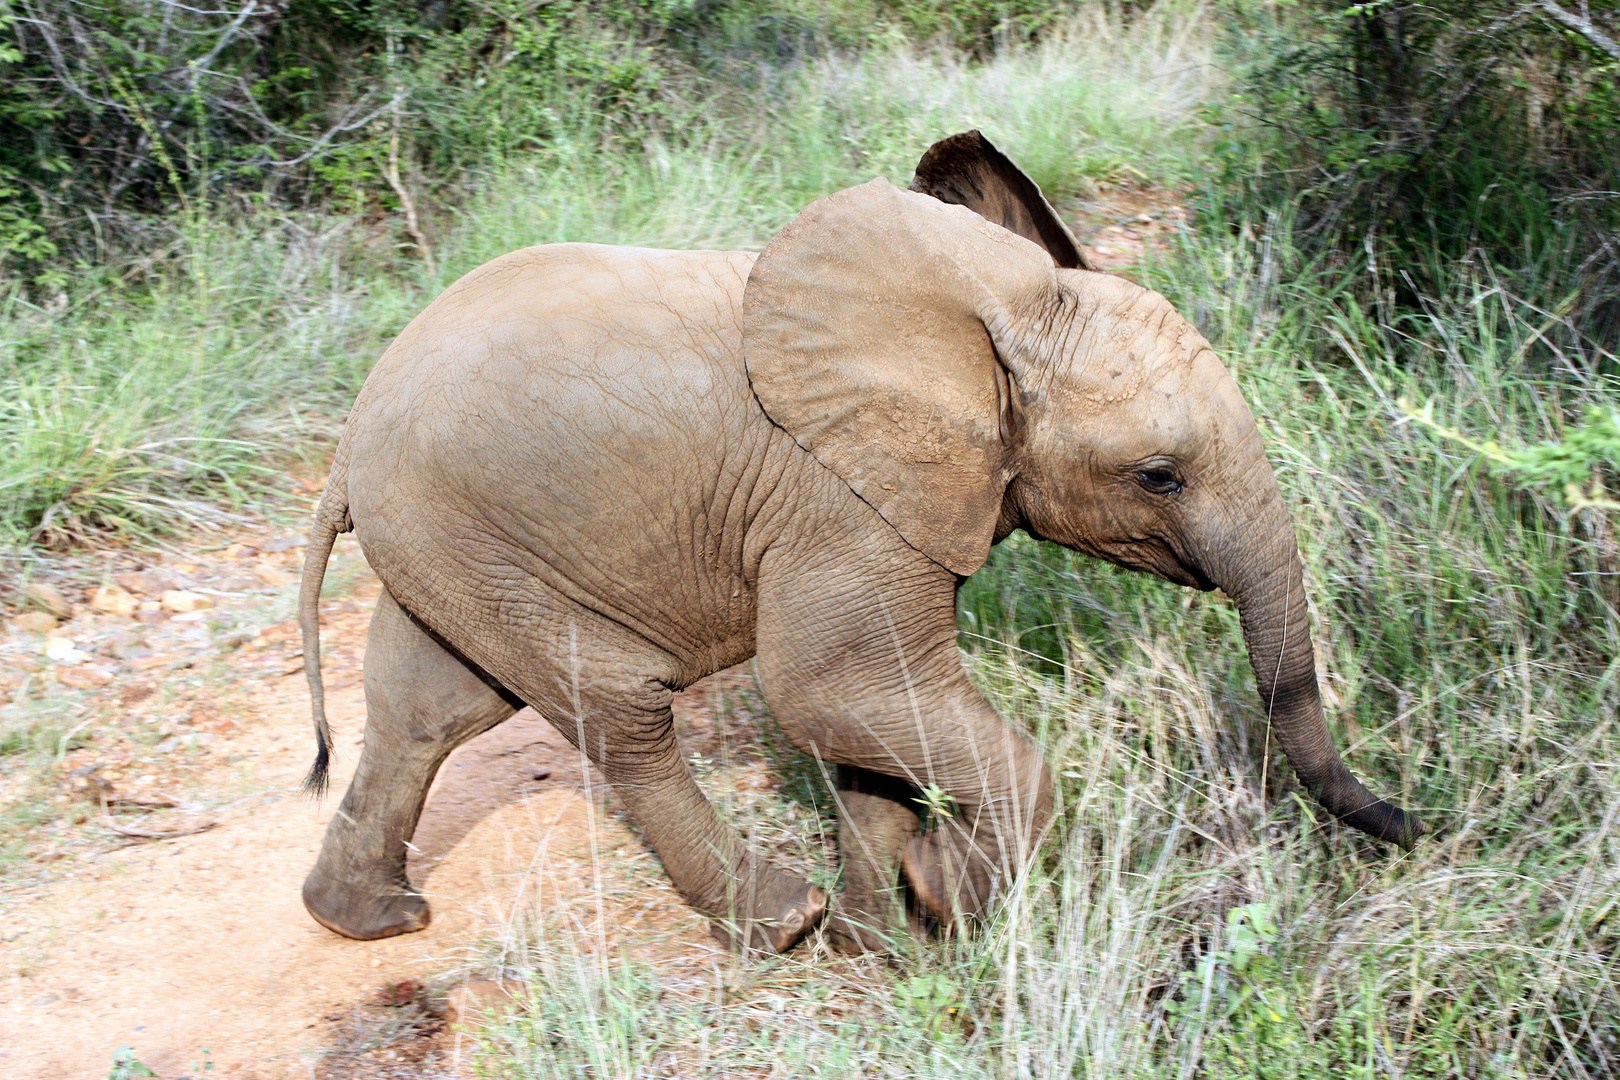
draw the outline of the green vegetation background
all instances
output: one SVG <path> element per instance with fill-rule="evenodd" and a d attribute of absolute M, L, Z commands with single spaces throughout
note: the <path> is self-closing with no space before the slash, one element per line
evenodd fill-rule
<path fill-rule="evenodd" d="M 545 989 L 488 1060 L 491 1075 L 633 1075 L 709 1039 L 735 1072 L 788 1059 L 830 1075 L 1620 1076 L 1619 542 L 1614 534 L 1620 277 L 1620 9 L 1617 4 L 1030 0 L 657 0 L 637 2 L 257 0 L 216 10 L 161 0 L 5 0 L 0 23 L 0 536 L 14 581 L 49 549 L 205 521 L 273 491 L 295 459 L 320 460 L 369 363 L 416 309 L 457 275 L 505 249 L 562 239 L 682 246 L 758 246 L 812 198 L 880 173 L 899 183 L 931 140 L 978 125 L 1067 209 L 1132 184 L 1180 192 L 1195 213 L 1174 248 L 1136 271 L 1201 325 L 1250 396 L 1300 528 L 1330 719 L 1353 768 L 1437 827 L 1414 853 L 1397 857 L 1316 819 L 1266 738 L 1231 606 L 1015 537 L 962 590 L 963 645 L 987 694 L 1047 740 L 1065 807 L 1045 859 L 976 937 L 929 945 L 863 990 L 822 971 L 793 975 L 792 1023 L 671 995 L 653 973 L 536 923 L 500 946 Z M 7 753 L 36 753 L 50 739 L 7 732 Z"/>

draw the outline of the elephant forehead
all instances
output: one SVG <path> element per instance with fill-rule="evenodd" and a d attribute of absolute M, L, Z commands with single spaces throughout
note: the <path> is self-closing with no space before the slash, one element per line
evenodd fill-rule
<path fill-rule="evenodd" d="M 1074 324 L 1060 336 L 1068 348 L 1054 386 L 1067 405 L 1081 414 L 1095 414 L 1147 396 L 1155 408 L 1208 392 L 1216 383 L 1229 377 L 1205 339 L 1163 296 L 1121 280 L 1074 272 L 1070 276 L 1083 277 L 1071 318 Z"/>

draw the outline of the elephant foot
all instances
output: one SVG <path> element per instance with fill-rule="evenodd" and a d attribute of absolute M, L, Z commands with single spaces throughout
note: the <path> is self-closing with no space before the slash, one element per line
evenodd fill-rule
<path fill-rule="evenodd" d="M 374 940 L 419 931 L 430 925 L 431 912 L 428 902 L 405 883 L 379 892 L 370 892 L 347 883 L 333 884 L 331 879 L 313 873 L 305 880 L 303 898 L 307 911 L 319 924 L 338 934 L 355 940 Z"/>
<path fill-rule="evenodd" d="M 966 857 L 956 851 L 946 851 L 940 831 L 909 839 L 902 856 L 901 867 L 903 878 L 911 888 L 920 916 L 937 921 L 938 930 L 946 932 L 954 931 L 962 917 L 978 915 L 988 904 L 992 890 L 989 862 L 985 855 L 971 847 Z"/>
<path fill-rule="evenodd" d="M 827 908 L 828 895 L 823 889 L 801 882 L 790 893 L 785 902 L 775 904 L 764 902 L 754 906 L 768 913 L 744 920 L 716 919 L 711 922 L 711 935 L 730 949 L 766 953 L 780 953 L 786 951 L 819 922 Z"/>
<path fill-rule="evenodd" d="M 881 955 L 893 955 L 905 952 L 910 940 L 920 940 L 926 936 L 920 925 L 911 923 L 898 927 L 874 914 L 847 909 L 836 909 L 828 917 L 825 932 L 828 943 L 836 952 L 851 956 L 869 953 Z"/>

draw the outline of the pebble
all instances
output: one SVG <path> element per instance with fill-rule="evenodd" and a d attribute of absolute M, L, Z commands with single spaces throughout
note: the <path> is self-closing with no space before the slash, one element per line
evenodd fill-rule
<path fill-rule="evenodd" d="M 16 615 L 10 619 L 10 625 L 14 632 L 25 633 L 43 634 L 55 629 L 59 625 L 57 617 L 44 611 L 30 611 Z"/>
<path fill-rule="evenodd" d="M 62 667 L 56 672 L 57 681 L 67 687 L 74 689 L 93 689 L 109 685 L 114 681 L 115 673 L 111 668 L 93 665 L 74 667 Z"/>
<path fill-rule="evenodd" d="M 175 613 L 186 614 L 203 611 L 213 607 L 213 599 L 203 594 L 182 590 L 168 590 L 161 594 L 160 602 L 164 610 Z"/>
<path fill-rule="evenodd" d="M 95 610 L 120 617 L 129 617 L 137 610 L 138 602 L 134 594 L 116 584 L 97 587 L 90 600 L 90 606 Z"/>
<path fill-rule="evenodd" d="M 46 658 L 57 664 L 70 665 L 77 664 L 89 658 L 89 654 L 79 650 L 71 639 L 63 637 L 49 637 L 44 650 Z"/>

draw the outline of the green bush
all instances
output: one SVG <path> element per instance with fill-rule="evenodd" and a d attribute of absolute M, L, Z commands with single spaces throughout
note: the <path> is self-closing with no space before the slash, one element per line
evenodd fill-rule
<path fill-rule="evenodd" d="M 1554 346 L 1582 349 L 1567 323 L 1581 324 L 1586 355 L 1620 330 L 1620 254 L 1609 239 L 1620 226 L 1620 201 L 1613 180 L 1620 172 L 1620 56 L 1595 43 L 1620 34 L 1620 12 L 1613 3 L 1580 5 L 1593 36 L 1577 33 L 1549 13 L 1559 5 L 1453 0 L 1431 3 L 1315 1 L 1288 5 L 1234 3 L 1234 51 L 1240 55 L 1241 92 L 1205 112 L 1220 132 L 1215 165 L 1221 212 L 1237 216 L 1251 199 L 1273 204 L 1299 196 L 1296 237 L 1313 249 L 1364 262 L 1359 301 L 1388 323 L 1393 309 L 1414 310 L 1440 287 L 1451 261 L 1481 258 L 1508 275 L 1510 289 L 1529 279 L 1559 293 L 1550 304 L 1576 293 L 1570 319 L 1551 327 Z"/>

